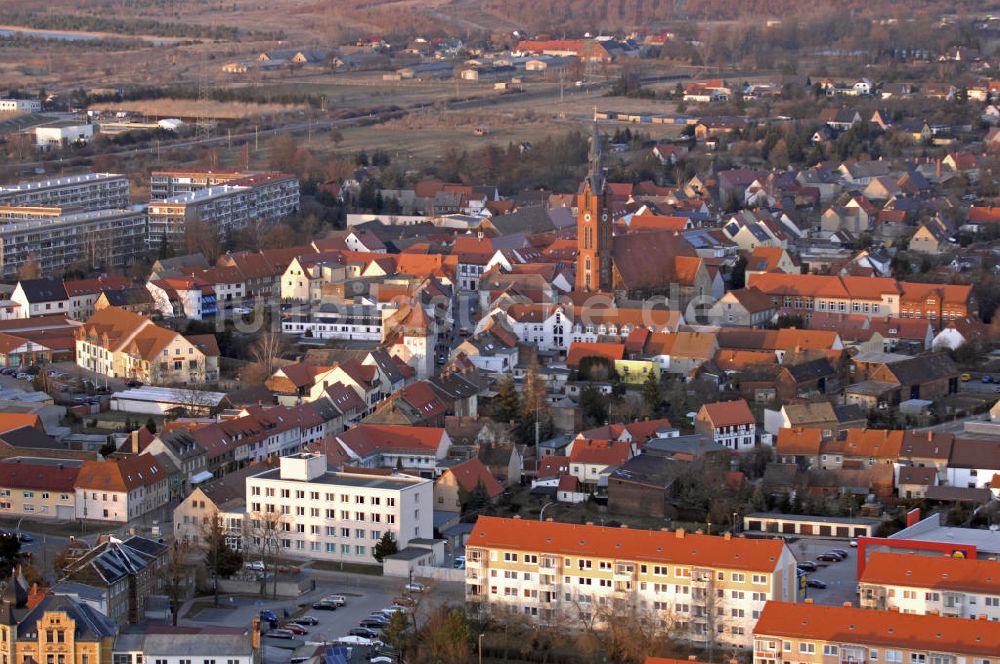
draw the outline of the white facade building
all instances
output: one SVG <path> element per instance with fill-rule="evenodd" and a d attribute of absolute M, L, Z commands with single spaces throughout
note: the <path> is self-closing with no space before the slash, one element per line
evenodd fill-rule
<path fill-rule="evenodd" d="M 281 555 L 321 560 L 373 563 L 373 549 L 386 532 L 392 532 L 400 549 L 405 548 L 412 539 L 433 537 L 433 482 L 406 475 L 374 475 L 328 471 L 326 455 L 304 453 L 280 458 L 280 467 L 247 478 L 247 507 L 248 537 L 254 537 L 255 521 L 259 529 L 265 514 L 284 514 L 278 526 Z"/>
<path fill-rule="evenodd" d="M 89 173 L 85 174 L 0 186 L 0 205 L 15 207 L 69 207 L 91 210 L 114 208 L 126 208 L 129 204 L 129 183 L 127 175 L 108 173 Z"/>

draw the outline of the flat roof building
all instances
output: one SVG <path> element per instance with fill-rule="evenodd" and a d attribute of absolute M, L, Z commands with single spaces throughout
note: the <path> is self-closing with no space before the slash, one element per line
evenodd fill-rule
<path fill-rule="evenodd" d="M 70 207 L 88 210 L 94 210 L 110 208 L 125 208 L 129 206 L 129 183 L 127 175 L 110 173 L 88 173 L 0 186 L 0 206 Z"/>
<path fill-rule="evenodd" d="M 433 535 L 433 483 L 429 480 L 387 471 L 351 472 L 332 472 L 327 469 L 327 455 L 302 453 L 281 458 L 279 467 L 246 478 L 246 520 L 250 534 L 265 528 L 275 515 L 280 515 L 278 541 L 282 555 L 310 559 L 375 564 L 373 556 L 374 547 L 386 532 L 392 532 L 401 551 L 415 539 L 428 538 Z"/>

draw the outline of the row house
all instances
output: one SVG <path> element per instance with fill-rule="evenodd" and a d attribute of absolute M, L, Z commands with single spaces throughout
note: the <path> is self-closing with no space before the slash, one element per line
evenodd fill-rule
<path fill-rule="evenodd" d="M 858 581 L 860 604 L 863 608 L 920 615 L 940 615 L 949 617 L 1000 621 L 1000 562 L 992 560 L 896 553 L 876 551 L 872 552 Z"/>
<path fill-rule="evenodd" d="M 938 615 L 917 615 L 891 611 L 874 611 L 846 606 L 821 606 L 807 602 L 803 605 L 774 601 L 765 606 L 754 630 L 753 641 L 753 664 L 774 664 L 778 662 L 797 662 L 803 664 L 820 664 L 856 662 L 883 662 L 901 664 L 995 664 L 1000 650 L 1000 631 L 989 621 L 946 617 Z"/>
<path fill-rule="evenodd" d="M 148 384 L 199 384 L 218 379 L 218 351 L 170 330 L 155 325 L 149 319 L 115 307 L 109 307 L 96 313 L 77 329 L 75 353 L 77 365 L 105 376 L 138 380 Z"/>
<path fill-rule="evenodd" d="M 669 626 L 697 644 L 714 639 L 731 646 L 750 647 L 755 623 L 769 600 L 793 602 L 796 596 L 795 558 L 782 541 L 775 539 L 749 539 L 665 531 L 653 531 L 480 516 L 466 544 L 466 602 L 470 612 L 506 612 L 537 623 L 567 625 L 576 620 L 602 629 L 611 606 L 652 616 L 659 626 Z"/>
<path fill-rule="evenodd" d="M 151 298 L 153 311 L 164 317 L 180 317 L 195 320 L 201 320 L 208 317 L 214 317 L 218 312 L 218 305 L 213 285 L 198 275 L 171 277 L 149 281 L 146 286 Z"/>
<path fill-rule="evenodd" d="M 784 310 L 808 316 L 810 312 L 837 314 L 862 314 L 878 317 L 922 318 L 932 320 L 953 320 L 966 318 L 971 308 L 971 285 L 922 284 L 896 281 L 889 278 L 862 277 L 827 275 L 789 275 L 777 273 L 763 273 L 747 275 L 747 286 L 755 288 L 771 297 L 773 303 Z"/>
<path fill-rule="evenodd" d="M 97 299 L 105 292 L 123 290 L 129 288 L 129 282 L 123 277 L 106 276 L 92 279 L 65 281 L 49 278 L 19 280 L 11 295 L 10 300 L 18 305 L 15 317 L 28 318 L 56 314 L 64 314 L 76 320 L 86 320 L 95 312 Z"/>

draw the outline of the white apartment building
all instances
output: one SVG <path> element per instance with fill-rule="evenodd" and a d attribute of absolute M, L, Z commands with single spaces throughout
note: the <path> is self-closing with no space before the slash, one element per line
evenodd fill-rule
<path fill-rule="evenodd" d="M 661 628 L 698 643 L 714 633 L 718 642 L 749 648 L 755 623 L 769 600 L 796 601 L 795 558 L 781 540 L 732 538 L 667 531 L 651 531 L 481 516 L 466 544 L 466 599 L 470 610 L 514 612 L 543 623 L 567 625 L 594 623 L 598 628 L 618 612 L 633 610 L 655 619 Z"/>
<path fill-rule="evenodd" d="M 151 172 L 150 179 L 150 200 L 161 200 L 215 186 L 226 184 L 255 174 L 251 172 L 237 171 L 183 170 L 161 170 Z"/>
<path fill-rule="evenodd" d="M 114 457 L 100 461 L 85 461 L 81 467 L 75 485 L 77 519 L 127 523 L 167 504 L 169 500 L 169 477 L 166 464 L 156 455 L 134 455 L 126 457 Z"/>
<path fill-rule="evenodd" d="M 176 246 L 183 244 L 186 223 L 198 220 L 223 233 L 247 227 L 256 223 L 277 221 L 298 210 L 300 198 L 299 182 L 294 176 L 277 173 L 263 173 L 232 180 L 226 184 L 206 187 L 150 203 L 148 208 L 149 222 L 149 246 L 158 247 L 165 241 Z"/>
<path fill-rule="evenodd" d="M 245 520 L 248 527 L 245 537 L 260 537 L 258 530 L 262 525 L 261 514 L 282 513 L 278 537 L 282 555 L 319 560 L 373 563 L 373 548 L 387 531 L 393 533 L 401 550 L 413 539 L 433 537 L 433 481 L 401 474 L 385 475 L 328 471 L 326 455 L 303 453 L 280 458 L 280 467 L 247 478 Z"/>
<path fill-rule="evenodd" d="M 127 208 L 129 204 L 129 183 L 127 175 L 108 173 L 88 173 L 85 174 L 0 186 L 0 205 L 15 207 L 70 207 L 88 210 L 96 210 L 112 208 Z"/>
<path fill-rule="evenodd" d="M 313 307 L 310 312 L 303 314 L 291 314 L 282 320 L 282 332 L 285 334 L 324 339 L 364 340 L 377 342 L 382 340 L 384 318 L 394 310 L 381 310 L 376 304 L 327 303 Z"/>
<path fill-rule="evenodd" d="M 72 264 L 83 261 L 96 268 L 124 268 L 146 254 L 147 217 L 144 210 L 138 207 L 130 209 L 107 209 L 65 214 L 60 208 L 1 208 L 0 215 L 9 221 L 0 222 L 0 273 L 6 277 L 16 275 L 21 265 L 30 260 L 37 261 L 43 275 L 59 275 Z"/>
<path fill-rule="evenodd" d="M 10 113 L 14 112 L 23 113 L 35 113 L 40 112 L 42 107 L 41 102 L 36 100 L 20 99 L 0 99 L 0 113 Z"/>
<path fill-rule="evenodd" d="M 871 553 L 859 583 L 860 604 L 864 608 L 905 613 L 1000 621 L 1000 562 L 984 559 L 966 559 L 940 555 L 928 555 L 893 553 L 876 551 Z"/>

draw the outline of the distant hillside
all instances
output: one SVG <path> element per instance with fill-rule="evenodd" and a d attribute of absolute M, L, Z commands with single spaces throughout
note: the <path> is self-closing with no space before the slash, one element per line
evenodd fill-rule
<path fill-rule="evenodd" d="M 691 20 L 724 20 L 782 18 L 834 10 L 842 13 L 847 21 L 851 13 L 867 16 L 908 16 L 925 10 L 935 14 L 956 12 L 956 3 L 943 0 L 912 0 L 902 3 L 897 0 L 782 0 L 481 0 L 482 11 L 523 25 L 530 30 L 539 25 L 547 29 L 562 28 L 568 30 L 588 25 L 595 29 L 634 28 L 662 21 Z M 962 4 L 962 12 L 983 11 L 994 3 L 981 0 L 974 0 Z"/>

